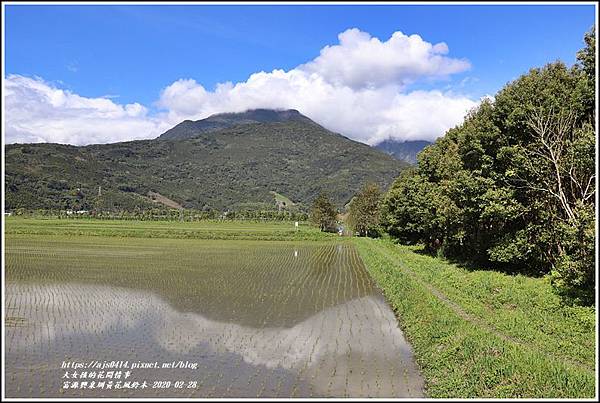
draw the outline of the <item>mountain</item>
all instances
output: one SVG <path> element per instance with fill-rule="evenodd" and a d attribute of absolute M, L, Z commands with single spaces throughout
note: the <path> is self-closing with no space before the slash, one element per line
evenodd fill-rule
<path fill-rule="evenodd" d="M 376 148 L 390 155 L 399 160 L 405 161 L 411 164 L 417 164 L 417 154 L 425 147 L 432 144 L 430 141 L 404 141 L 402 142 L 389 139 L 374 146 Z"/>
<path fill-rule="evenodd" d="M 369 180 L 386 188 L 407 164 L 368 146 L 327 130 L 294 111 L 255 112 L 239 116 L 221 115 L 218 121 L 243 122 L 230 127 L 206 130 L 206 121 L 190 122 L 201 126 L 196 132 L 189 123 L 184 131 L 170 131 L 157 139 L 77 147 L 57 144 L 9 144 L 5 148 L 6 210 L 20 208 L 73 209 L 114 208 L 129 209 L 155 206 L 159 203 L 198 209 L 237 209 L 276 208 L 276 198 L 288 200 L 297 208 L 306 211 L 320 190 L 325 190 L 340 208 Z M 264 123 L 246 122 L 264 116 L 278 121 Z M 172 136 L 178 140 L 163 141 Z"/>
<path fill-rule="evenodd" d="M 288 110 L 254 109 L 239 113 L 224 113 L 212 115 L 208 118 L 196 121 L 186 120 L 159 136 L 160 140 L 173 140 L 184 139 L 196 136 L 199 134 L 233 127 L 238 125 L 258 123 L 271 123 L 297 121 L 317 125 L 313 121 L 296 110 L 292 109 Z"/>

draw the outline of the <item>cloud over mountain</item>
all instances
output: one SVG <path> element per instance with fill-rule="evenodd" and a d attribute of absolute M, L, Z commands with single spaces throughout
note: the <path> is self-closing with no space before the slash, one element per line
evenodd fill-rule
<path fill-rule="evenodd" d="M 316 58 L 288 71 L 280 70 L 253 73 L 245 82 L 219 84 L 211 91 L 192 79 L 180 79 L 163 89 L 156 104 L 162 111 L 150 114 L 145 106 L 136 103 L 123 105 L 106 98 L 88 98 L 57 88 L 41 79 L 12 75 L 5 79 L 6 142 L 55 142 L 75 144 L 102 143 L 154 137 L 185 119 L 201 119 L 220 112 L 237 112 L 255 108 L 294 108 L 329 129 L 363 142 L 373 144 L 389 137 L 412 140 L 420 139 L 433 140 L 461 121 L 467 111 L 478 103 L 463 95 L 437 90 L 410 90 L 410 85 L 423 80 L 430 82 L 470 69 L 470 63 L 465 60 L 448 57 L 448 46 L 444 43 L 430 44 L 418 36 L 396 32 L 384 42 L 354 27 L 341 33 L 338 44 L 324 47 Z"/>

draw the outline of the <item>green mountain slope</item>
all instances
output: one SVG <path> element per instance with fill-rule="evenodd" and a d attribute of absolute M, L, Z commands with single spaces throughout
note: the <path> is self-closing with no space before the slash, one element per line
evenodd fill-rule
<path fill-rule="evenodd" d="M 187 208 L 208 209 L 275 208 L 274 192 L 291 199 L 298 208 L 306 210 L 319 191 L 325 190 L 339 206 L 343 206 L 366 181 L 374 181 L 386 188 L 407 164 L 370 147 L 329 131 L 311 121 L 290 120 L 276 123 L 248 123 L 221 130 L 202 132 L 195 137 L 174 141 L 148 140 L 78 147 L 54 144 L 15 144 L 6 146 L 6 209 L 27 208 L 93 209 L 97 207 L 131 209 L 156 205 L 148 195 L 155 192 Z"/>

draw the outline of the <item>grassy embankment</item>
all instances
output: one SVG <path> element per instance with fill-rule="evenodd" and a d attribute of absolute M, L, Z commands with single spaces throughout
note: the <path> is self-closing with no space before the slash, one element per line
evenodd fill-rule
<path fill-rule="evenodd" d="M 324 233 L 306 223 L 300 223 L 297 231 L 293 222 L 283 222 L 279 221 L 257 222 L 206 220 L 197 222 L 159 221 L 108 220 L 88 219 L 53 219 L 9 217 L 6 221 L 5 234 L 38 235 L 106 236 L 148 238 L 247 240 L 324 240 L 338 238 L 337 234 Z"/>
<path fill-rule="evenodd" d="M 368 270 L 381 288 L 397 314 L 401 325 L 413 347 L 427 384 L 427 392 L 430 397 L 594 397 L 595 391 L 595 313 L 593 308 L 563 306 L 546 279 L 507 275 L 491 271 L 468 270 L 442 260 L 417 253 L 419 248 L 397 245 L 390 241 L 354 238 L 354 242 Z"/>

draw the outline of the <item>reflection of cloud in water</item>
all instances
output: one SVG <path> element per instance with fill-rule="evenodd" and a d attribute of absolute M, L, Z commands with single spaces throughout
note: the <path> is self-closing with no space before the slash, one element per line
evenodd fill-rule
<path fill-rule="evenodd" d="M 398 326 L 392 312 L 382 299 L 375 296 L 366 296 L 324 309 L 291 327 L 269 327 L 259 328 L 211 320 L 195 313 L 180 313 L 162 299 L 150 293 L 115 287 L 74 284 L 53 285 L 9 284 L 6 288 L 8 315 L 25 318 L 26 326 L 7 328 L 8 342 L 25 355 L 32 343 L 60 342 L 67 335 L 105 334 L 109 338 L 121 333 L 141 332 L 137 335 L 140 345 L 157 344 L 175 357 L 185 356 L 192 360 L 199 349 L 207 349 L 216 354 L 233 353 L 241 356 L 246 363 L 271 369 L 281 369 L 303 374 L 322 393 L 337 391 L 352 395 L 359 390 L 375 388 L 385 396 L 420 394 L 422 383 L 412 359 L 411 350 Z"/>
<path fill-rule="evenodd" d="M 6 317 L 24 318 L 23 325 L 10 330 L 21 335 L 11 340 L 11 347 L 27 349 L 32 343 L 39 343 L 51 341 L 67 334 L 101 333 L 117 326 L 125 330 L 133 328 L 152 308 L 152 302 L 147 293 L 112 287 L 83 285 L 75 283 L 57 285 L 17 284 L 6 284 Z M 41 327 L 44 331 L 38 332 Z"/>
<path fill-rule="evenodd" d="M 318 313 L 290 328 L 268 328 L 260 329 L 209 320 L 197 314 L 182 315 L 171 311 L 164 314 L 165 326 L 157 327 L 156 339 L 166 349 L 180 353 L 190 352 L 197 345 L 203 342 L 208 342 L 214 350 L 225 350 L 242 355 L 245 360 L 255 365 L 264 365 L 271 368 L 279 366 L 288 369 L 296 369 L 309 360 L 316 363 L 324 354 L 331 353 L 344 355 L 349 352 L 383 356 L 390 353 L 388 346 L 400 350 L 406 343 L 391 311 L 384 302 L 371 296 L 353 300 L 332 308 L 328 308 Z M 180 343 L 182 339 L 186 340 L 185 344 Z M 408 352 L 398 351 L 404 355 Z"/>

